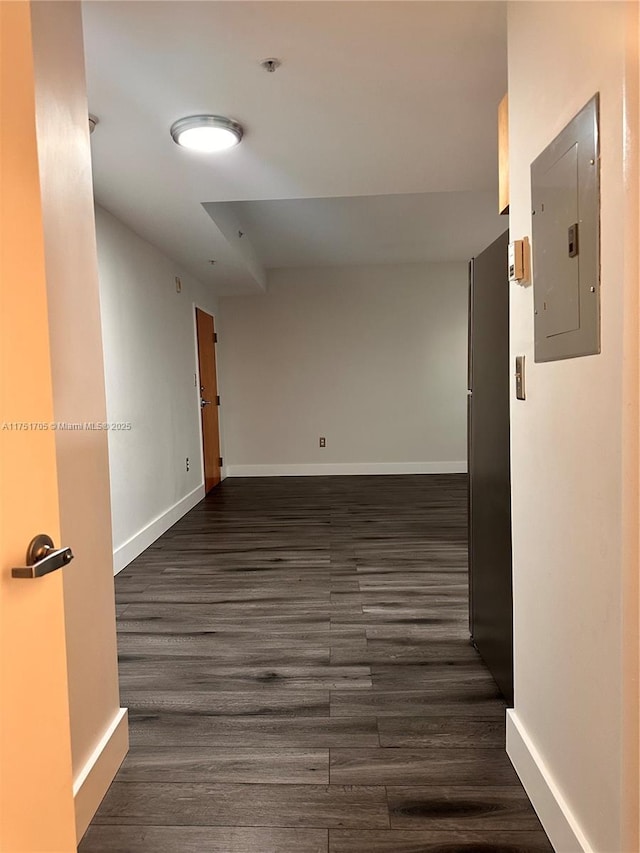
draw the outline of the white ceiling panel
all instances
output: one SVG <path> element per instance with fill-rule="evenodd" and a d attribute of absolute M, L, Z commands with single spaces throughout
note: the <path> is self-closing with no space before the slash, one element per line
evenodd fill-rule
<path fill-rule="evenodd" d="M 213 221 L 221 221 L 231 212 L 264 269 L 337 265 L 442 262 L 467 260 L 481 251 L 508 227 L 508 221 L 497 213 L 496 197 L 493 191 L 386 195 L 337 198 L 305 199 L 204 204 Z"/>

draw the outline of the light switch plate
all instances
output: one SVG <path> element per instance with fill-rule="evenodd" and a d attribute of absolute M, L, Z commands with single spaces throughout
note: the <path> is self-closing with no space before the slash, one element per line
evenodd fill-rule
<path fill-rule="evenodd" d="M 521 400 L 526 400 L 525 383 L 525 355 L 521 355 L 516 357 L 516 369 L 515 373 L 516 383 L 516 399 Z"/>

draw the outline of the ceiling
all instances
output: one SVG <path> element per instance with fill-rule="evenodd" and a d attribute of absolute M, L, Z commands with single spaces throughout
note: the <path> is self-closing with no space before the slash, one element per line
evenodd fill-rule
<path fill-rule="evenodd" d="M 249 240 L 262 268 L 305 267 L 363 264 L 383 264 L 464 261 L 477 254 L 506 229 L 507 223 L 497 212 L 495 191 L 485 191 L 382 195 L 332 198 L 235 202 L 222 202 L 203 205 L 213 220 L 220 222 L 229 209 L 244 230 L 243 239 Z"/>
<path fill-rule="evenodd" d="M 297 265 L 428 260 L 469 257 L 505 227 L 494 215 L 497 174 L 496 106 L 506 89 L 506 4 L 499 2 L 283 2 L 279 1 L 190 2 L 94 0 L 83 5 L 89 108 L 101 121 L 92 137 L 96 200 L 219 293 L 249 292 L 264 288 L 264 267 Z M 227 115 L 242 122 L 246 134 L 240 147 L 216 156 L 195 154 L 175 146 L 168 129 L 177 118 L 201 111 Z M 283 64 L 274 75 L 264 72 L 258 61 L 275 55 Z M 237 240 L 237 229 L 245 232 L 244 243 Z"/>

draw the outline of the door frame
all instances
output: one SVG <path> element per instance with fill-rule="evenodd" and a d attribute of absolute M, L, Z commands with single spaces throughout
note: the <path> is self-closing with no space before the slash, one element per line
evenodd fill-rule
<path fill-rule="evenodd" d="M 199 384 L 200 366 L 198 344 L 197 319 L 196 308 L 213 317 L 215 328 L 216 315 L 210 308 L 195 300 L 192 303 L 192 313 L 195 368 L 194 378 L 195 396 L 195 407 L 197 415 L 200 459 L 200 469 L 202 477 L 201 485 L 205 487 L 204 454 L 204 441 L 200 400 L 200 388 Z M 224 444 L 223 423 L 220 404 L 218 412 L 219 446 L 220 457 L 224 459 Z M 220 397 L 220 377 L 218 352 L 216 348 L 216 361 L 215 365 L 217 390 Z M 220 465 L 220 483 L 226 478 L 225 465 Z"/>

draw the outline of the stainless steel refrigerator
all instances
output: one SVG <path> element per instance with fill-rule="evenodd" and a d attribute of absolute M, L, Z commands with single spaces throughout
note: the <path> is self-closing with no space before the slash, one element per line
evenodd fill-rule
<path fill-rule="evenodd" d="M 469 469 L 469 553 L 470 631 L 472 640 L 509 704 L 513 704 L 513 618 L 510 481 L 510 428 L 509 395 L 510 383 L 509 328 L 508 233 L 506 232 L 470 262 L 469 275 L 468 461 Z"/>

